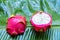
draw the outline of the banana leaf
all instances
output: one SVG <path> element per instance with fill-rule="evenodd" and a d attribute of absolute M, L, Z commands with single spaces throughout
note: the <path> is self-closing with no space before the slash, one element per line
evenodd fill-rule
<path fill-rule="evenodd" d="M 0 0 L 0 40 L 60 40 L 60 36 L 59 38 L 60 32 L 60 1 L 58 0 Z M 44 33 L 39 32 L 35 32 L 32 28 L 31 24 L 30 23 L 30 19 L 32 15 L 36 12 L 38 11 L 43 11 L 48 13 L 52 15 L 52 18 L 53 20 L 51 28 Z M 6 32 L 6 28 L 7 20 L 11 15 L 15 15 L 18 14 L 26 17 L 27 21 L 27 27 L 24 33 L 24 34 L 16 36 L 17 37 L 12 37 Z"/>

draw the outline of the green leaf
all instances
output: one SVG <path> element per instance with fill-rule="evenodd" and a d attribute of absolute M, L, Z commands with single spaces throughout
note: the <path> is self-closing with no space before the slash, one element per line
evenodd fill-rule
<path fill-rule="evenodd" d="M 0 35 L 1 33 L 0 38 L 0 40 L 59 40 L 60 39 L 59 34 L 60 36 L 60 26 L 52 26 L 52 28 L 51 28 L 44 33 L 40 32 L 36 32 L 36 31 L 29 27 L 27 27 L 24 33 L 24 34 L 19 35 L 14 37 L 12 37 L 7 33 L 5 29 L 0 29 Z"/>
<path fill-rule="evenodd" d="M 0 0 L 0 40 L 60 40 L 59 33 L 60 35 L 60 1 L 58 0 Z M 36 14 L 34 13 L 38 11 L 43 11 L 48 13 L 52 15 L 52 20 L 53 18 L 52 23 L 53 21 L 51 29 L 47 30 L 47 32 L 45 33 L 38 33 L 33 30 L 31 24 L 30 23 L 30 19 L 33 14 Z M 15 37 L 14 38 L 9 35 L 6 31 L 5 28 L 6 30 L 7 19 L 13 14 L 14 15 L 18 14 L 26 17 L 27 23 L 27 27 L 23 35 L 19 35 Z"/>

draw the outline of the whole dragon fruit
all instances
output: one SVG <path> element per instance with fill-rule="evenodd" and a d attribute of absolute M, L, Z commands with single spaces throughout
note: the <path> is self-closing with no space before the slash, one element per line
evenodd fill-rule
<path fill-rule="evenodd" d="M 30 22 L 33 27 L 35 30 L 35 31 L 39 32 L 37 31 L 46 32 L 46 30 L 50 28 L 52 23 L 52 16 L 49 14 L 45 12 L 40 11 L 38 12 L 31 17 Z"/>
<path fill-rule="evenodd" d="M 26 18 L 24 16 L 18 15 L 14 15 L 16 16 L 13 16 L 9 18 L 8 18 L 6 30 L 11 36 L 15 36 L 19 34 L 24 33 L 26 26 Z"/>

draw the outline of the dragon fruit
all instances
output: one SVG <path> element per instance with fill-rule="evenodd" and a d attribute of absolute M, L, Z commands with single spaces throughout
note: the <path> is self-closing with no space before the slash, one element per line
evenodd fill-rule
<path fill-rule="evenodd" d="M 24 16 L 18 15 L 14 15 L 16 16 L 13 16 L 9 18 L 8 19 L 6 29 L 7 33 L 11 35 L 12 36 L 16 36 L 16 35 L 24 33 L 26 26 L 26 18 Z"/>
<path fill-rule="evenodd" d="M 38 31 L 42 32 L 46 32 L 46 30 L 50 28 L 52 23 L 52 16 L 49 14 L 45 12 L 40 11 L 38 12 L 31 17 L 30 22 L 34 29 L 34 30 L 38 32 Z"/>

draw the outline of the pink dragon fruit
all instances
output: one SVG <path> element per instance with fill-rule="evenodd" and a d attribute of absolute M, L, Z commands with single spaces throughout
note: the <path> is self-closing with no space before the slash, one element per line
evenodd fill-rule
<path fill-rule="evenodd" d="M 33 27 L 35 30 L 35 31 L 39 32 L 38 31 L 42 32 L 46 32 L 46 30 L 50 28 L 52 23 L 52 16 L 49 14 L 45 12 L 39 11 L 41 12 L 38 12 L 31 17 L 30 22 Z"/>
<path fill-rule="evenodd" d="M 7 25 L 6 29 L 7 33 L 13 36 L 15 36 L 19 34 L 24 33 L 26 26 L 26 18 L 20 15 L 15 15 L 17 16 L 13 16 L 9 18 L 8 17 Z"/>

